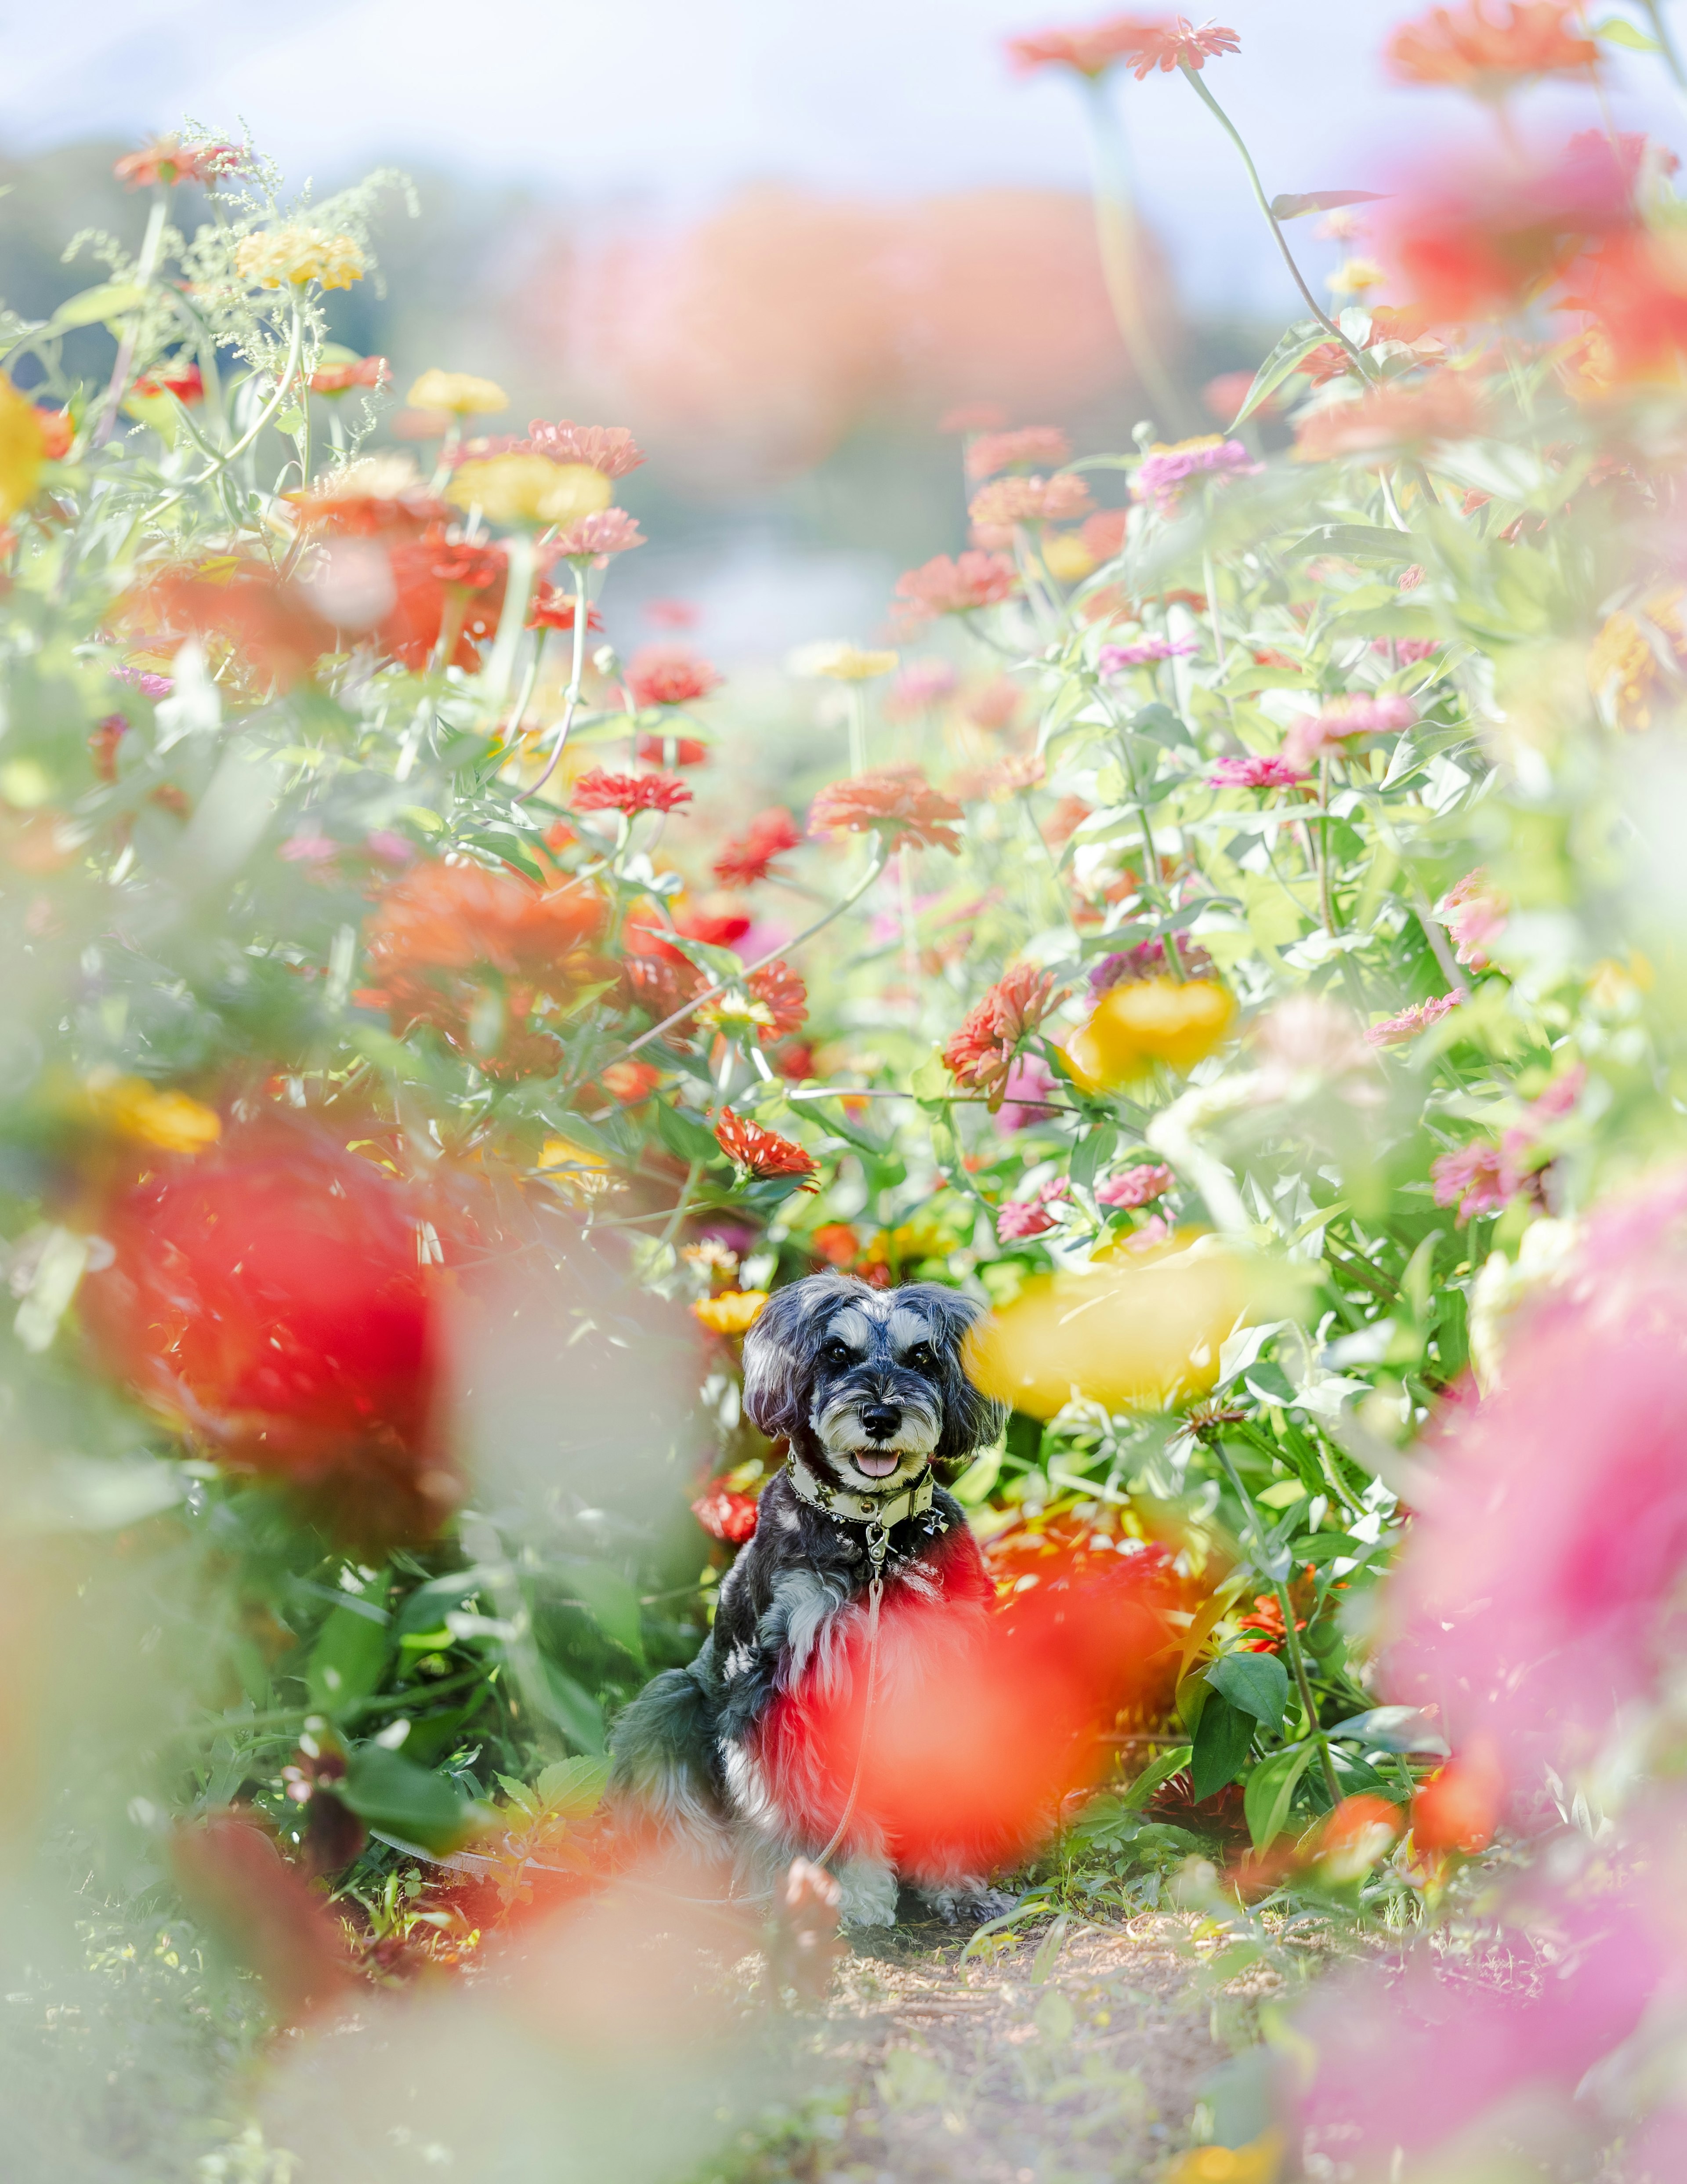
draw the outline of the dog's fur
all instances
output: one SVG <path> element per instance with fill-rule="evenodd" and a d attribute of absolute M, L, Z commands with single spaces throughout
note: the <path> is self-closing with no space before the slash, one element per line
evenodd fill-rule
<path fill-rule="evenodd" d="M 612 1798 L 718 1861 L 729 1858 L 740 1882 L 766 1884 L 782 1865 L 821 1850 L 842 1816 L 843 1797 L 805 1736 L 805 1701 L 836 1699 L 852 1675 L 849 1641 L 863 1628 L 871 1572 L 864 1522 L 829 1514 L 801 1500 L 783 1471 L 763 1491 L 757 1529 L 721 1585 L 714 1630 L 689 1668 L 660 1674 L 619 1717 L 613 1737 Z M 982 1308 L 958 1293 L 927 1283 L 880 1291 L 848 1275 L 822 1273 L 775 1293 L 746 1336 L 744 1409 L 765 1434 L 785 1440 L 818 1480 L 854 1493 L 888 1498 L 919 1479 L 928 1462 L 957 1463 L 1000 1432 L 1004 1412 L 971 1385 L 961 1366 L 961 1343 Z M 877 1689 L 915 1679 L 940 1708 L 942 1658 L 983 1621 L 994 1592 L 960 1506 L 939 1489 L 928 1510 L 893 1526 L 887 1559 Z M 856 1814 L 837 1855 L 844 1919 L 854 1924 L 894 1924 L 899 1881 L 905 1881 L 944 1917 L 993 1915 L 1007 1906 L 960 1846 L 908 1858 L 869 1814 Z"/>

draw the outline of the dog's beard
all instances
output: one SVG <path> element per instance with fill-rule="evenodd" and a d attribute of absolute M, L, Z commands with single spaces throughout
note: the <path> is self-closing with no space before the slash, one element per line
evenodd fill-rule
<path fill-rule="evenodd" d="M 941 1436 L 942 1418 L 935 1403 L 919 1397 L 896 1397 L 903 1417 L 890 1441 L 879 1441 L 869 1432 L 860 1415 L 860 1404 L 870 1398 L 842 1393 L 816 1409 L 810 1421 L 825 1452 L 844 1469 L 852 1469 L 868 1484 L 880 1487 L 905 1470 L 910 1477 L 923 1467 Z"/>

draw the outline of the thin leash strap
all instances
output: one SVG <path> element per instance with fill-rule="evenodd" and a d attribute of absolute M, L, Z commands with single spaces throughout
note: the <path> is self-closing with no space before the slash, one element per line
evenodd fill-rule
<path fill-rule="evenodd" d="M 834 1834 L 813 1862 L 819 1866 L 827 1866 L 844 1838 L 853 1817 L 859 1797 L 877 1688 L 877 1664 L 881 1602 L 883 1590 L 882 1568 L 888 1548 L 888 1535 L 882 1522 L 867 1526 L 866 1544 L 873 1570 L 870 1582 L 866 1692 L 861 1733 L 853 1776 L 844 1808 Z"/>

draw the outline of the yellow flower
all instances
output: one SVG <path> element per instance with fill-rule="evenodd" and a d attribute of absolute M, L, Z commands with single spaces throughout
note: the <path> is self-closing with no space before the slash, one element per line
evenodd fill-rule
<path fill-rule="evenodd" d="M 221 1121 L 215 1111 L 179 1091 L 159 1089 L 136 1078 L 97 1072 L 83 1087 L 84 1110 L 94 1123 L 119 1136 L 164 1150 L 192 1154 L 207 1149 L 220 1139 Z"/>
<path fill-rule="evenodd" d="M 1276 2184 L 1281 2171 L 1283 2142 L 1282 2132 L 1272 2130 L 1239 2148 L 1210 2146 L 1190 2149 L 1167 2175 L 1164 2184 Z"/>
<path fill-rule="evenodd" d="M 1046 532 L 1042 545 L 1043 560 L 1050 574 L 1061 582 L 1077 583 L 1090 575 L 1098 565 L 1096 559 L 1077 532 Z"/>
<path fill-rule="evenodd" d="M 606 1156 L 556 1135 L 544 1140 L 538 1164 L 539 1173 L 575 1205 L 585 1205 L 619 1186 Z"/>
<path fill-rule="evenodd" d="M 757 1290 L 741 1291 L 726 1291 L 716 1296 L 696 1301 L 690 1306 L 694 1316 L 707 1328 L 721 1334 L 741 1335 L 748 1330 L 768 1301 L 768 1292 Z"/>
<path fill-rule="evenodd" d="M 33 498 L 45 459 L 45 443 L 41 422 L 34 405 L 19 394 L 8 377 L 0 374 L 0 523 L 7 522 Z"/>
<path fill-rule="evenodd" d="M 1208 1394 L 1218 1378 L 1220 1346 L 1247 1313 L 1251 1292 L 1244 1264 L 1233 1255 L 1201 1238 L 1190 1246 L 1177 1245 L 1133 1264 L 1118 1262 L 1033 1279 L 969 1337 L 966 1355 L 967 1373 L 982 1390 L 1038 1418 L 1049 1418 L 1077 1396 L 1112 1411 L 1155 1408 Z"/>
<path fill-rule="evenodd" d="M 1105 995 L 1089 1020 L 1066 1042 L 1066 1056 L 1078 1083 L 1092 1093 L 1141 1079 L 1156 1061 L 1184 1073 L 1217 1047 L 1228 1033 L 1237 1006 L 1228 989 L 1211 980 L 1199 980 L 1180 984 L 1168 978 L 1154 978 L 1116 987 Z"/>
<path fill-rule="evenodd" d="M 354 238 L 346 233 L 328 234 L 304 225 L 292 224 L 276 230 L 256 232 L 243 238 L 236 248 L 236 270 L 244 281 L 273 290 L 286 285 L 302 286 L 315 279 L 325 290 L 348 287 L 363 278 L 367 266 L 362 249 Z"/>
<path fill-rule="evenodd" d="M 1328 285 L 1333 293 L 1361 295 L 1372 289 L 1385 285 L 1389 276 L 1373 261 L 1361 257 L 1345 260 L 1330 276 Z"/>
<path fill-rule="evenodd" d="M 777 1019 L 769 1006 L 743 993 L 728 992 L 715 1000 L 693 1011 L 694 1021 L 710 1029 L 719 1031 L 730 1039 L 773 1031 Z"/>
<path fill-rule="evenodd" d="M 448 411 L 460 415 L 501 412 L 509 406 L 509 398 L 504 389 L 490 380 L 470 374 L 449 372 L 436 367 L 424 371 L 410 388 L 406 401 L 413 408 Z"/>
<path fill-rule="evenodd" d="M 595 467 L 582 464 L 558 465 L 540 454 L 510 454 L 462 462 L 455 471 L 445 497 L 460 509 L 478 508 L 487 521 L 499 524 L 536 523 L 563 525 L 604 509 L 614 497 L 611 481 Z"/>
<path fill-rule="evenodd" d="M 1587 672 L 1589 685 L 1595 697 L 1609 707 L 1619 727 L 1643 730 L 1651 724 L 1651 699 L 1664 678 L 1657 651 L 1634 614 L 1618 610 L 1606 619 L 1589 652 Z M 1687 629 L 1683 627 L 1683 592 L 1677 588 L 1651 596 L 1642 603 L 1639 611 L 1666 638 L 1678 658 L 1687 648 Z"/>
<path fill-rule="evenodd" d="M 822 677 L 849 682 L 862 682 L 888 674 L 896 667 L 899 655 L 894 649 L 866 651 L 844 640 L 827 640 L 803 647 L 791 656 L 790 670 L 798 676 Z"/>

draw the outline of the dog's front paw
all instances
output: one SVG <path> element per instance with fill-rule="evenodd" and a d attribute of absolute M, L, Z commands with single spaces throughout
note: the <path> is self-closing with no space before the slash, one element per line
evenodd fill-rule
<path fill-rule="evenodd" d="M 918 1889 L 920 1898 L 947 1924 L 983 1925 L 1013 1910 L 1017 1898 L 980 1881 L 965 1880 L 950 1885 Z"/>

